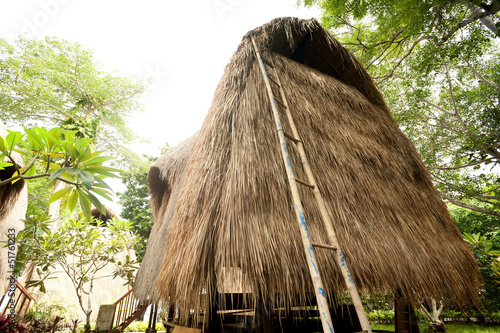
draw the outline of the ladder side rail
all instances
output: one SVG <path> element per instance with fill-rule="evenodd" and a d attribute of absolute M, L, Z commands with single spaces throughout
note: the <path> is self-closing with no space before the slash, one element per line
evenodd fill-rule
<path fill-rule="evenodd" d="M 268 93 L 272 108 L 275 122 L 279 137 L 283 160 L 286 168 L 288 179 L 292 194 L 295 206 L 295 211 L 301 234 L 304 247 L 317 301 L 324 332 L 334 332 L 328 305 L 326 298 L 322 280 L 318 270 L 318 263 L 310 239 L 297 185 L 295 179 L 287 149 L 286 142 L 277 107 L 262 58 L 253 37 L 251 38 L 264 79 Z"/>
<path fill-rule="evenodd" d="M 362 329 L 370 333 L 372 332 L 358 291 L 355 285 L 340 247 L 338 241 L 336 234 L 334 230 L 332 221 L 326 207 L 326 205 L 319 189 L 307 158 L 302 140 L 298 132 L 290 110 L 289 105 L 280 80 L 279 75 L 275 75 L 278 86 L 280 91 L 281 99 L 285 105 L 286 112 L 291 130 L 301 159 L 302 164 L 307 176 L 309 184 L 314 185 L 313 192 L 319 207 L 327 233 L 329 239 L 333 247 L 336 248 L 336 259 L 342 273 L 345 282 L 354 304 Z M 274 69 L 276 67 L 273 62 Z"/>

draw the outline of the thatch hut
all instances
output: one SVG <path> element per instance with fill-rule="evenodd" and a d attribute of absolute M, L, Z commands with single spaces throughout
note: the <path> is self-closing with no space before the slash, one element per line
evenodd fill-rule
<path fill-rule="evenodd" d="M 27 186 L 24 180 L 19 180 L 13 184 L 11 183 L 0 187 L 0 241 L 2 242 L 0 245 L 0 296 L 5 291 L 9 283 L 8 278 L 11 274 L 12 269 L 11 265 L 17 251 L 17 245 L 14 251 L 2 246 L 10 239 L 14 240 L 9 235 L 15 234 L 24 228 L 23 220 L 25 216 L 27 208 L 28 198 Z M 17 171 L 13 165 L 0 171 L 0 180 L 4 180 L 10 178 Z M 14 152 L 13 158 L 20 169 L 24 164 L 20 155 Z M 0 121 L 0 136 L 5 138 L 8 133 L 4 128 Z M 12 162 L 6 158 L 1 162 Z"/>
<path fill-rule="evenodd" d="M 475 260 L 450 216 L 414 146 L 398 127 L 376 86 L 358 60 L 313 19 L 280 18 L 247 33 L 227 66 L 203 125 L 198 134 L 169 152 L 154 164 L 149 173 L 149 183 L 155 223 L 144 260 L 138 273 L 135 291 L 138 298 L 176 302 L 182 316 L 203 307 L 203 290 L 212 296 L 228 276 L 227 270 L 239 271 L 240 283 L 253 291 L 253 300 L 278 300 L 281 305 L 292 305 L 307 299 L 312 285 L 298 228 L 265 86 L 249 36 L 253 36 L 264 58 L 274 65 L 273 75 L 279 75 L 318 184 L 324 197 L 343 251 L 356 284 L 362 292 L 396 291 L 405 299 L 449 297 L 461 305 L 477 298 L 478 274 Z M 318 249 L 317 254 L 321 271 L 331 303 L 345 289 L 342 277 L 330 250 Z M 311 191 L 301 187 L 301 194 L 311 238 L 317 242 L 328 243 L 327 236 Z M 289 149 L 294 165 L 301 166 L 294 146 L 290 142 Z M 297 178 L 305 179 L 302 169 L 295 168 Z"/>

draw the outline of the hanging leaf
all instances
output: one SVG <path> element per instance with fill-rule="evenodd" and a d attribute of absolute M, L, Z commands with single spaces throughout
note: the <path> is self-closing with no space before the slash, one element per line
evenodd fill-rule
<path fill-rule="evenodd" d="M 21 139 L 22 138 L 22 134 L 20 132 L 14 131 L 8 131 L 9 133 L 6 137 L 6 141 L 10 149 L 10 152 L 13 152 L 12 151 L 17 144 Z"/>
<path fill-rule="evenodd" d="M 31 150 L 41 150 L 45 149 L 45 145 L 43 141 L 39 135 L 35 130 L 31 129 L 24 129 L 27 134 L 27 139 L 28 143 L 31 148 Z"/>
<path fill-rule="evenodd" d="M 49 178 L 50 181 L 53 181 L 65 172 L 68 171 L 69 168 L 60 168 L 52 173 Z"/>
<path fill-rule="evenodd" d="M 7 147 L 8 147 L 6 142 L 4 138 L 2 137 L 0 137 L 0 150 L 3 154 L 7 154 Z"/>
<path fill-rule="evenodd" d="M 88 192 L 87 193 L 88 197 L 93 205 L 104 215 L 106 214 L 106 210 L 104 206 L 98 199 L 98 198 L 93 195 L 92 193 Z"/>
<path fill-rule="evenodd" d="M 72 189 L 67 202 L 68 208 L 71 211 L 69 212 L 73 212 L 78 202 L 78 194 L 76 190 L 74 189 Z"/>
<path fill-rule="evenodd" d="M 0 170 L 2 170 L 8 167 L 13 166 L 13 164 L 8 162 L 0 162 Z"/>
<path fill-rule="evenodd" d="M 71 188 L 67 187 L 52 194 L 48 202 L 49 204 L 58 200 L 65 195 L 70 191 L 71 191 Z"/>
<path fill-rule="evenodd" d="M 82 211 L 87 220 L 89 220 L 91 216 L 91 211 L 90 202 L 84 191 L 80 189 L 77 189 L 78 195 L 79 200 Z"/>
<path fill-rule="evenodd" d="M 88 161 L 84 163 L 84 165 L 88 165 L 95 164 L 99 165 L 105 162 L 113 159 L 112 157 L 106 156 L 98 156 L 94 158 L 93 158 Z"/>
<path fill-rule="evenodd" d="M 85 187 L 89 190 L 93 186 L 95 179 L 93 175 L 88 172 L 80 170 L 78 174 L 80 179 Z"/>
<path fill-rule="evenodd" d="M 92 191 L 97 194 L 110 201 L 113 201 L 111 197 L 112 195 L 113 194 L 109 192 L 99 188 L 95 188 L 97 187 L 95 186 L 89 191 Z"/>

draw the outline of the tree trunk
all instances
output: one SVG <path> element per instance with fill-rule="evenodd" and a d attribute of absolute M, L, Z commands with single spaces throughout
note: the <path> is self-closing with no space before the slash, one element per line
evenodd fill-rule
<path fill-rule="evenodd" d="M 447 329 L 444 323 L 439 318 L 439 317 L 442 312 L 444 308 L 444 304 L 441 300 L 440 302 L 440 306 L 441 307 L 437 308 L 437 303 L 435 299 L 431 299 L 432 312 L 432 316 L 422 304 L 421 306 L 422 310 L 425 316 L 431 323 L 431 324 L 428 329 L 428 333 L 441 332 L 445 332 Z"/>
<path fill-rule="evenodd" d="M 486 27 L 497 36 L 499 36 L 499 33 L 498 28 L 493 20 L 489 17 L 483 17 L 479 19 L 485 27 Z M 475 15 L 484 11 L 483 10 L 482 8 L 474 4 L 471 5 L 469 5 L 469 7 L 473 14 Z"/>

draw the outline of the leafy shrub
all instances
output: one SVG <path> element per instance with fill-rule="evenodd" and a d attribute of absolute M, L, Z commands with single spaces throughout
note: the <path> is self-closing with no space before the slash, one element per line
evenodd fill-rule
<path fill-rule="evenodd" d="M 19 318 L 15 317 L 17 318 L 11 319 L 10 317 L 0 314 L 0 332 L 5 333 L 21 333 L 28 332 L 24 323 L 20 322 Z"/>
<path fill-rule="evenodd" d="M 375 310 L 369 313 L 368 312 L 367 317 L 370 322 L 381 323 L 389 323 L 394 322 L 395 314 L 394 315 L 394 310 Z"/>
<path fill-rule="evenodd" d="M 126 332 L 145 332 L 148 326 L 148 322 L 134 321 L 123 331 Z M 158 323 L 156 323 L 156 330 L 159 331 L 164 331 L 165 329 L 162 324 Z"/>

